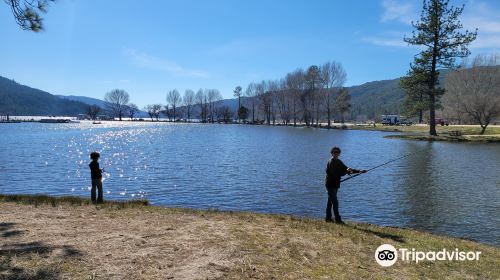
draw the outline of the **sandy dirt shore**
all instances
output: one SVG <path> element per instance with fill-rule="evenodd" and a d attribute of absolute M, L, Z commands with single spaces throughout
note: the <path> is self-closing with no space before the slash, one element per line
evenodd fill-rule
<path fill-rule="evenodd" d="M 272 215 L 177 209 L 148 206 L 137 206 L 121 209 L 115 206 L 95 205 L 27 205 L 0 201 L 0 279 L 388 279 L 500 279 L 500 249 L 470 241 L 439 236 L 398 228 L 386 228 L 365 224 L 349 223 L 345 226 L 328 223 L 323 221 L 279 215 Z M 423 249 L 459 248 L 465 250 L 481 250 L 483 259 L 475 263 L 449 262 L 396 263 L 392 268 L 383 268 L 374 261 L 375 248 L 384 243 Z"/>

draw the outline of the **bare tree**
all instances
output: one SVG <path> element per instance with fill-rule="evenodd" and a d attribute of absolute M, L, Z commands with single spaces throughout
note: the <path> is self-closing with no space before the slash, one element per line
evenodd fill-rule
<path fill-rule="evenodd" d="M 274 108 L 275 98 L 279 89 L 278 82 L 276 81 L 266 81 L 268 82 L 263 81 L 261 84 L 262 89 L 263 87 L 263 91 L 264 92 L 259 95 L 266 121 L 266 122 L 269 126 L 271 123 L 271 118 L 273 121 L 273 125 L 275 122 L 275 112 Z"/>
<path fill-rule="evenodd" d="M 254 97 L 257 107 L 257 122 L 259 119 L 259 111 L 260 111 L 264 112 L 264 116 L 266 112 L 265 106 L 266 108 L 267 98 L 265 95 L 266 93 L 266 82 L 264 81 L 259 82 L 261 83 L 256 83 L 255 86 L 255 97 Z"/>
<path fill-rule="evenodd" d="M 151 119 L 152 122 L 154 117 L 155 118 L 158 120 L 160 112 L 162 107 L 161 104 L 148 104 L 150 105 L 146 105 L 143 110 L 146 111 Z"/>
<path fill-rule="evenodd" d="M 127 106 L 127 110 L 129 118 L 132 120 L 133 120 L 135 115 L 139 110 L 139 109 L 137 105 L 133 103 L 129 103 Z"/>
<path fill-rule="evenodd" d="M 204 104 L 204 100 L 206 99 L 203 89 L 199 89 L 196 94 L 195 96 L 196 104 L 198 104 L 200 107 L 200 121 L 202 122 L 206 120 L 206 112 Z"/>
<path fill-rule="evenodd" d="M 252 124 L 256 123 L 255 122 L 255 117 L 256 101 L 257 91 L 256 86 L 254 83 L 250 83 L 247 87 L 245 94 L 249 99 L 251 103 L 252 111 Z"/>
<path fill-rule="evenodd" d="M 96 120 L 96 119 L 98 115 L 101 111 L 101 108 L 99 106 L 95 105 L 90 105 L 88 106 L 87 107 L 87 114 L 92 120 Z"/>
<path fill-rule="evenodd" d="M 162 109 L 162 105 L 160 104 L 153 104 L 152 107 L 154 113 L 154 117 L 155 117 L 157 121 L 159 121 L 159 117 L 161 113 Z"/>
<path fill-rule="evenodd" d="M 446 94 L 442 97 L 443 115 L 447 117 L 445 118 L 452 121 L 458 124 L 462 124 L 466 121 L 467 115 L 463 107 L 463 101 L 462 99 L 465 94 L 465 89 L 459 85 L 461 83 L 460 79 L 460 75 L 454 72 L 449 72 L 445 78 L 445 82 Z"/>
<path fill-rule="evenodd" d="M 327 114 L 328 128 L 332 127 L 331 126 L 332 104 L 334 100 L 333 95 L 342 87 L 346 80 L 346 74 L 341 64 L 334 61 L 328 62 L 322 65 L 320 69 L 320 74 L 324 85 L 324 89 L 321 93 L 323 100 L 324 105 L 326 108 Z"/>
<path fill-rule="evenodd" d="M 304 111 L 304 119 L 307 125 L 314 124 L 314 113 L 317 102 L 315 102 L 317 99 L 316 95 L 319 88 L 321 84 L 321 78 L 320 74 L 319 67 L 315 65 L 313 65 L 308 68 L 305 78 L 307 85 L 307 89 L 304 93 L 301 99 Z"/>
<path fill-rule="evenodd" d="M 279 114 L 283 124 L 287 125 L 290 119 L 290 114 L 289 99 L 288 97 L 289 93 L 287 92 L 286 83 L 285 79 L 280 79 L 277 83 L 278 88 L 276 94 L 275 92 L 277 106 Z"/>
<path fill-rule="evenodd" d="M 172 106 L 173 110 L 173 115 L 174 123 L 176 120 L 176 109 L 177 105 L 181 102 L 181 96 L 177 89 L 176 89 L 169 91 L 166 98 L 166 101 Z"/>
<path fill-rule="evenodd" d="M 46 13 L 47 9 L 51 2 L 55 2 L 55 0 L 4 0 L 5 3 L 10 6 L 11 10 L 18 25 L 24 30 L 30 30 L 36 32 L 43 30 L 43 18 L 39 15 L 42 13 Z"/>
<path fill-rule="evenodd" d="M 169 106 L 168 104 L 167 104 L 163 106 L 163 110 L 162 111 L 160 107 L 160 113 L 162 113 L 166 116 L 169 121 L 172 121 L 173 111 Z"/>
<path fill-rule="evenodd" d="M 126 110 L 126 106 L 129 102 L 129 94 L 125 91 L 120 89 L 116 89 L 105 94 L 104 100 L 106 103 L 106 107 L 115 115 L 113 116 L 118 116 L 120 121 L 122 120 L 122 116 L 125 114 Z"/>
<path fill-rule="evenodd" d="M 222 98 L 221 94 L 220 93 L 217 89 L 210 89 L 207 91 L 207 95 L 209 107 L 210 120 L 213 124 L 214 120 L 214 118 L 216 111 L 215 104 L 216 102 L 221 100 Z"/>
<path fill-rule="evenodd" d="M 292 106 L 292 111 L 294 126 L 298 125 L 297 124 L 299 109 L 301 101 L 302 93 L 304 89 L 305 81 L 304 77 L 305 77 L 304 70 L 298 69 L 291 73 L 287 74 L 286 79 L 285 77 L 286 83 L 286 87 L 290 93 Z"/>
<path fill-rule="evenodd" d="M 488 125 L 500 115 L 500 65 L 500 54 L 487 56 L 481 55 L 476 56 L 470 64 L 466 59 L 463 64 L 463 68 L 448 75 L 446 82 L 447 90 L 455 96 L 458 96 L 457 101 L 459 106 L 475 121 L 480 124 L 482 129 L 480 134 L 483 135 Z"/>
<path fill-rule="evenodd" d="M 187 116 L 188 122 L 191 118 L 191 113 L 192 107 L 195 103 L 195 94 L 193 90 L 189 89 L 185 90 L 183 98 L 183 103 L 187 110 Z"/>
<path fill-rule="evenodd" d="M 231 122 L 232 116 L 233 116 L 233 112 L 231 110 L 228 106 L 223 106 L 218 109 L 217 110 L 218 114 L 218 119 L 221 117 L 224 123 L 228 123 Z"/>

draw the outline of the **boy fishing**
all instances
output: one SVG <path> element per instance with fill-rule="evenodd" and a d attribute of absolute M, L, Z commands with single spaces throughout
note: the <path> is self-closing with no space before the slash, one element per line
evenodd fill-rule
<path fill-rule="evenodd" d="M 341 152 L 340 147 L 332 147 L 331 152 L 332 158 L 328 161 L 326 169 L 325 186 L 327 190 L 328 194 L 328 199 L 326 211 L 326 215 L 325 222 L 334 222 L 332 218 L 332 206 L 335 217 L 335 223 L 340 224 L 344 224 L 339 213 L 339 206 L 337 196 L 338 189 L 340 188 L 341 177 L 347 174 L 360 173 L 364 173 L 368 171 L 364 170 L 360 170 L 349 168 L 338 158 Z"/>
<path fill-rule="evenodd" d="M 89 155 L 92 160 L 89 165 L 91 172 L 92 187 L 91 190 L 91 199 L 93 203 L 103 203 L 102 175 L 103 169 L 100 169 L 99 166 L 98 160 L 100 156 L 101 155 L 97 152 L 93 152 Z M 98 192 L 97 197 L 97 201 L 96 198 L 96 187 Z"/>

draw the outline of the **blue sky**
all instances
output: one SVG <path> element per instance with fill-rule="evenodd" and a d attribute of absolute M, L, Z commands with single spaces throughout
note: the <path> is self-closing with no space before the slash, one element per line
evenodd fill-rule
<path fill-rule="evenodd" d="M 125 89 L 131 95 L 131 101 L 142 107 L 152 103 L 165 103 L 166 92 L 176 87 L 182 94 L 185 89 L 218 88 L 225 98 L 231 98 L 234 86 L 241 85 L 244 89 L 250 82 L 282 78 L 287 72 L 332 60 L 342 63 L 347 73 L 347 86 L 356 85 L 371 81 L 396 78 L 405 74 L 413 57 L 419 50 L 404 44 L 402 37 L 411 35 L 411 21 L 419 18 L 422 0 L 328 0 L 322 1 L 248 0 L 186 0 L 180 1 L 140 0 L 58 0 L 44 17 L 45 31 L 38 33 L 23 31 L 17 26 L 7 5 L 0 3 L 0 75 L 53 94 L 80 95 L 102 99 L 105 93 L 116 88 Z M 479 37 L 471 46 L 472 54 L 500 52 L 500 0 L 451 0 L 454 5 L 467 4 L 461 19 L 467 29 L 479 28 Z"/>

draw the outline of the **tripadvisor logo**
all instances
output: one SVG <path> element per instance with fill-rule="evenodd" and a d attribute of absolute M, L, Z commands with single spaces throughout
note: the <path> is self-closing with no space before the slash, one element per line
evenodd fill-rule
<path fill-rule="evenodd" d="M 392 266 L 397 260 L 397 251 L 394 246 L 393 246 L 389 244 L 382 244 L 384 245 L 379 246 L 375 252 L 375 258 L 378 264 L 382 266 L 387 267 Z"/>
<path fill-rule="evenodd" d="M 393 246 L 389 244 L 383 244 L 376 249 L 375 254 L 375 259 L 380 266 L 387 267 L 394 265 L 398 259 L 398 254 L 401 261 L 418 263 L 422 261 L 478 261 L 480 257 L 481 251 L 461 251 L 457 248 L 451 251 L 444 248 L 439 251 L 418 251 L 413 248 L 411 250 L 406 248 L 399 248 L 399 251 Z"/>

